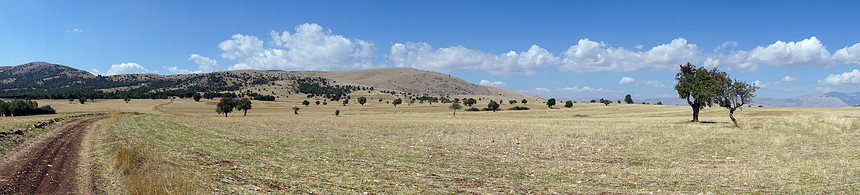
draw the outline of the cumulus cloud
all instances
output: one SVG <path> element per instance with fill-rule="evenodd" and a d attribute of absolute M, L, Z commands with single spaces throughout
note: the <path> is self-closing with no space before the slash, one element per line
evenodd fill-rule
<path fill-rule="evenodd" d="M 235 34 L 228 40 L 221 42 L 218 46 L 222 51 L 222 58 L 238 62 L 227 68 L 232 70 L 239 69 L 271 69 L 294 70 L 342 70 L 368 68 L 372 66 L 370 61 L 373 57 L 374 43 L 358 39 L 349 39 L 339 35 L 333 35 L 331 30 L 324 30 L 320 25 L 306 23 L 295 27 L 294 34 L 288 31 L 280 32 L 271 31 L 272 47 L 265 47 L 264 42 L 255 36 L 239 34 Z"/>
<path fill-rule="evenodd" d="M 610 92 L 610 90 L 608 90 L 601 88 L 592 88 L 588 86 L 583 86 L 585 87 L 567 87 L 559 89 L 559 91 L 571 92 L 584 93 L 595 93 Z"/>
<path fill-rule="evenodd" d="M 850 72 L 846 72 L 839 74 L 832 74 L 828 76 L 823 80 L 819 80 L 819 83 L 827 85 L 838 86 L 860 86 L 860 70 L 856 69 Z"/>
<path fill-rule="evenodd" d="M 479 84 L 479 85 L 483 85 L 488 86 L 500 88 L 501 87 L 506 87 L 507 85 L 507 84 L 501 81 L 497 81 L 481 80 Z"/>
<path fill-rule="evenodd" d="M 786 42 L 778 41 L 766 47 L 757 47 L 750 51 L 748 62 L 757 63 L 778 66 L 829 66 L 834 64 L 830 54 L 826 49 L 826 47 L 815 37 L 811 37 L 797 42 Z"/>
<path fill-rule="evenodd" d="M 122 63 L 120 64 L 113 64 L 109 70 L 107 71 L 107 75 L 127 74 L 146 73 L 151 73 L 153 72 L 136 63 Z"/>
<path fill-rule="evenodd" d="M 166 68 L 168 72 L 175 74 L 183 74 L 200 73 L 215 72 L 220 70 L 220 66 L 218 65 L 216 60 L 207 57 L 201 56 L 198 54 L 192 54 L 188 59 L 198 65 L 198 70 L 194 71 L 186 69 L 182 69 L 175 66 Z"/>
<path fill-rule="evenodd" d="M 622 77 L 620 81 L 619 80 L 619 84 L 624 85 L 630 85 L 635 83 L 635 80 L 633 78 L 629 77 Z"/>
<path fill-rule="evenodd" d="M 857 43 L 852 46 L 843 48 L 836 51 L 833 56 L 835 60 L 841 62 L 841 63 L 852 64 L 860 64 L 860 43 Z"/>
<path fill-rule="evenodd" d="M 657 81 L 634 81 L 636 80 L 630 77 L 622 77 L 620 81 L 619 79 L 619 84 L 624 85 L 638 86 L 643 85 L 658 88 L 664 87 L 666 86 Z"/>
<path fill-rule="evenodd" d="M 778 81 L 778 82 L 782 83 L 787 84 L 791 83 L 797 80 L 797 78 L 793 76 L 789 75 L 786 75 L 782 80 Z"/>
<path fill-rule="evenodd" d="M 577 44 L 570 47 L 561 54 L 562 63 L 558 66 L 560 70 L 565 71 L 581 72 L 610 71 L 618 72 L 635 71 L 643 68 L 664 69 L 674 69 L 679 64 L 692 61 L 698 61 L 701 53 L 696 45 L 688 43 L 686 39 L 680 38 L 670 41 L 672 43 L 656 46 L 647 51 L 633 51 L 622 48 L 613 47 L 605 43 L 592 41 L 588 39 L 580 39 Z"/>
<path fill-rule="evenodd" d="M 549 92 L 550 90 L 546 88 L 538 87 L 540 88 L 537 88 L 533 91 L 542 92 Z"/>
<path fill-rule="evenodd" d="M 556 63 L 560 60 L 547 50 L 536 45 L 532 45 L 526 52 L 520 52 L 510 51 L 506 53 L 497 55 L 487 53 L 461 46 L 457 46 L 434 49 L 430 44 L 423 42 L 409 42 L 405 43 L 396 43 L 391 46 L 391 53 L 389 57 L 396 67 L 409 67 L 444 72 L 448 72 L 460 70 L 481 70 L 489 72 L 494 75 L 531 75 L 535 73 L 534 69 Z"/>

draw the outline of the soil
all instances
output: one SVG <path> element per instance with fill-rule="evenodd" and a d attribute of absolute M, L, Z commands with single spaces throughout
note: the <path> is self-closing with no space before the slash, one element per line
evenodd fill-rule
<path fill-rule="evenodd" d="M 106 117 L 99 117 L 75 119 L 55 130 L 56 133 L 35 144 L 13 160 L 0 168 L 0 194 L 77 194 L 79 187 L 90 188 L 92 186 L 77 186 L 81 183 L 93 184 L 93 182 L 77 182 L 78 175 L 77 170 L 79 166 L 79 156 L 82 146 L 82 142 L 89 125 Z"/>

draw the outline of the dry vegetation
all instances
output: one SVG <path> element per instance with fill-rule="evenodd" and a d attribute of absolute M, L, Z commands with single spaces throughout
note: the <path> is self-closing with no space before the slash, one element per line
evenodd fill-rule
<path fill-rule="evenodd" d="M 177 194 L 362 193 L 587 193 L 602 192 L 625 193 L 668 192 L 694 193 L 703 192 L 730 193 L 809 193 L 850 192 L 860 190 L 860 113 L 856 108 L 744 108 L 736 114 L 742 128 L 733 128 L 724 108 L 709 108 L 702 111 L 701 119 L 707 123 L 689 123 L 690 109 L 684 106 L 576 104 L 573 108 L 550 109 L 538 102 L 526 104 L 532 111 L 469 112 L 459 111 L 454 118 L 447 104 L 417 104 L 394 107 L 384 102 L 370 101 L 362 107 L 354 99 L 347 107 L 335 101 L 325 105 L 301 106 L 302 99 L 292 99 L 272 103 L 255 101 L 247 116 L 232 114 L 226 118 L 214 112 L 215 100 L 194 101 L 189 99 L 165 100 L 133 100 L 128 104 L 120 100 L 101 100 L 83 105 L 62 100 L 39 100 L 40 105 L 50 105 L 63 115 L 73 111 L 99 112 L 112 111 L 111 117 L 99 123 L 93 136 L 93 167 L 97 176 L 98 191 L 108 194 Z M 0 118 L 2 126 L 15 127 L 57 115 Z M 292 106 L 300 106 L 299 116 L 292 113 Z M 487 102 L 479 102 L 475 107 L 484 108 Z M 340 117 L 334 117 L 334 110 L 341 110 Z M 504 103 L 502 109 L 514 106 Z"/>
<path fill-rule="evenodd" d="M 857 108 L 745 108 L 735 115 L 743 128 L 733 128 L 724 108 L 707 108 L 700 117 L 707 123 L 689 123 L 691 109 L 683 106 L 576 104 L 573 109 L 548 109 L 540 103 L 529 103 L 530 111 L 460 112 L 453 118 L 447 104 L 418 104 L 397 106 L 370 100 L 364 107 L 354 103 L 345 106 L 332 102 L 327 105 L 302 106 L 299 99 L 277 102 L 255 102 L 247 117 L 233 114 L 226 118 L 214 112 L 214 101 L 195 102 L 187 98 L 167 104 L 168 100 L 133 100 L 128 105 L 118 100 L 107 100 L 87 106 L 115 107 L 149 114 L 119 114 L 104 123 L 95 137 L 96 168 L 104 179 L 100 180 L 100 190 L 108 192 L 126 192 L 131 189 L 124 166 L 155 173 L 158 178 L 169 178 L 166 185 L 180 191 L 195 185 L 205 190 L 194 193 L 236 194 L 315 193 L 582 193 L 604 192 L 625 193 L 655 192 L 782 193 L 850 192 L 860 190 L 860 117 Z M 292 113 L 292 106 L 302 107 L 297 116 Z M 68 108 L 83 106 L 66 102 Z M 133 148 L 131 153 L 123 152 L 123 147 Z M 341 111 L 340 117 L 333 116 L 336 109 Z M 513 106 L 503 103 L 502 110 Z M 143 165 L 121 165 L 138 162 Z"/>

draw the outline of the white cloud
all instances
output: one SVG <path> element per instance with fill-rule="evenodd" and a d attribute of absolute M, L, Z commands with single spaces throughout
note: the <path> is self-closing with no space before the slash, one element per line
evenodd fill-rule
<path fill-rule="evenodd" d="M 533 91 L 542 92 L 549 92 L 550 90 L 546 88 L 538 87 L 540 88 L 537 88 Z"/>
<path fill-rule="evenodd" d="M 657 81 L 638 81 L 638 82 L 634 79 L 630 77 L 622 77 L 620 81 L 619 80 L 619 84 L 623 85 L 627 85 L 638 86 L 643 85 L 656 88 L 661 88 L 666 86 Z"/>
<path fill-rule="evenodd" d="M 147 73 L 151 73 L 153 72 L 136 63 L 122 63 L 120 64 L 113 64 L 109 70 L 107 71 L 107 75 L 128 74 Z"/>
<path fill-rule="evenodd" d="M 195 71 L 193 71 L 185 69 L 181 69 L 175 66 L 173 67 L 168 67 L 166 68 L 168 72 L 175 74 L 185 74 L 198 73 Z"/>
<path fill-rule="evenodd" d="M 768 84 L 761 82 L 763 81 L 757 80 L 751 83 L 753 84 L 753 85 L 761 88 L 765 88 L 769 85 Z"/>
<path fill-rule="evenodd" d="M 531 75 L 535 73 L 534 69 L 548 65 L 558 63 L 559 59 L 547 50 L 536 45 L 532 45 L 528 51 L 518 53 L 514 51 L 510 51 L 504 54 L 494 55 L 460 46 L 440 48 L 434 50 L 430 44 L 422 42 L 417 43 L 411 42 L 404 43 L 396 43 L 391 46 L 391 53 L 389 57 L 394 63 L 395 66 L 402 67 L 407 67 L 444 72 L 448 72 L 460 70 L 483 70 L 489 72 L 494 75 Z"/>
<path fill-rule="evenodd" d="M 857 43 L 852 46 L 843 48 L 836 51 L 833 56 L 835 60 L 843 63 L 850 64 L 860 64 L 860 43 Z"/>
<path fill-rule="evenodd" d="M 624 85 L 630 85 L 635 83 L 635 80 L 633 78 L 629 77 L 622 77 L 620 81 L 619 80 L 619 84 Z"/>
<path fill-rule="evenodd" d="M 782 80 L 778 81 L 778 82 L 782 83 L 787 84 L 791 83 L 797 80 L 797 78 L 793 76 L 789 75 L 786 75 Z"/>
<path fill-rule="evenodd" d="M 67 32 L 80 33 L 82 33 L 85 31 L 83 29 L 75 28 L 71 29 L 65 31 Z"/>
<path fill-rule="evenodd" d="M 483 85 L 488 86 L 500 88 L 501 87 L 506 87 L 507 85 L 507 84 L 501 81 L 497 81 L 481 80 L 479 84 L 479 85 Z"/>
<path fill-rule="evenodd" d="M 839 74 L 832 74 L 827 77 L 823 80 L 819 80 L 819 83 L 836 86 L 860 86 L 860 70 L 856 69 L 850 72 L 846 72 Z"/>
<path fill-rule="evenodd" d="M 583 86 L 585 87 L 568 87 L 559 89 L 559 91 L 571 92 L 584 93 L 597 93 L 610 92 L 610 90 L 606 90 L 602 88 L 592 88 L 588 86 Z"/>
<path fill-rule="evenodd" d="M 762 64 L 787 67 L 792 66 L 829 66 L 834 64 L 830 54 L 826 49 L 826 47 L 815 37 L 811 37 L 797 42 L 787 42 L 778 41 L 766 47 L 759 46 L 750 51 L 749 54 L 748 62 L 754 64 Z"/>
<path fill-rule="evenodd" d="M 219 67 L 216 60 L 196 54 L 192 54 L 188 59 L 194 62 L 198 65 L 198 72 L 214 72 L 219 70 L 221 68 Z"/>
<path fill-rule="evenodd" d="M 656 46 L 647 51 L 632 51 L 622 48 L 616 48 L 602 42 L 597 42 L 586 39 L 579 40 L 577 44 L 570 47 L 561 54 L 562 63 L 558 66 L 561 71 L 586 72 L 603 71 L 611 71 L 620 72 L 635 71 L 643 68 L 662 69 L 674 69 L 677 65 L 688 62 L 697 62 L 701 56 L 698 47 L 694 44 L 689 44 L 686 39 L 678 38 L 667 44 Z"/>
<path fill-rule="evenodd" d="M 279 33 L 272 30 L 271 35 L 273 48 L 264 48 L 264 42 L 255 36 L 238 34 L 234 35 L 228 40 L 221 42 L 218 47 L 222 50 L 222 57 L 229 60 L 238 62 L 228 68 L 232 70 L 239 69 L 271 69 L 294 70 L 342 70 L 368 68 L 372 66 L 370 61 L 373 57 L 374 43 L 362 40 L 345 38 L 340 35 L 332 35 L 330 30 L 325 30 L 319 25 L 306 23 L 295 27 L 295 34 L 287 31 Z"/>

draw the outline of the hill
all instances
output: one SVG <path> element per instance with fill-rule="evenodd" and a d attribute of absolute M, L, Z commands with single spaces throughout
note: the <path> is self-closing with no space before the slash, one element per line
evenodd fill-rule
<path fill-rule="evenodd" d="M 239 96 L 282 98 L 295 94 L 303 94 L 309 97 L 318 97 L 334 100 L 349 96 L 352 92 L 367 91 L 361 94 L 387 94 L 419 99 L 423 95 L 432 96 L 470 95 L 481 96 L 500 96 L 510 98 L 540 98 L 535 96 L 473 84 L 452 76 L 434 72 L 405 68 L 395 68 L 329 72 L 315 72 L 299 71 L 295 72 L 254 70 L 240 70 L 208 73 L 173 75 L 141 74 L 129 74 L 105 76 L 96 75 L 67 66 L 42 62 L 33 62 L 14 66 L 0 67 L 0 97 L 15 98 L 50 99 L 60 99 L 84 97 L 105 99 L 116 98 L 166 98 L 170 96 L 189 97 L 195 93 L 205 93 L 207 98 L 226 96 L 234 97 Z"/>
<path fill-rule="evenodd" d="M 298 71 L 294 73 L 303 75 L 314 76 L 335 80 L 339 83 L 373 86 L 379 89 L 384 89 L 397 91 L 401 91 L 414 94 L 427 94 L 433 96 L 460 95 L 499 96 L 517 99 L 537 99 L 541 97 L 491 87 L 474 84 L 453 76 L 435 72 L 420 70 L 412 68 L 382 68 L 378 69 L 372 69 L 348 71 Z"/>

